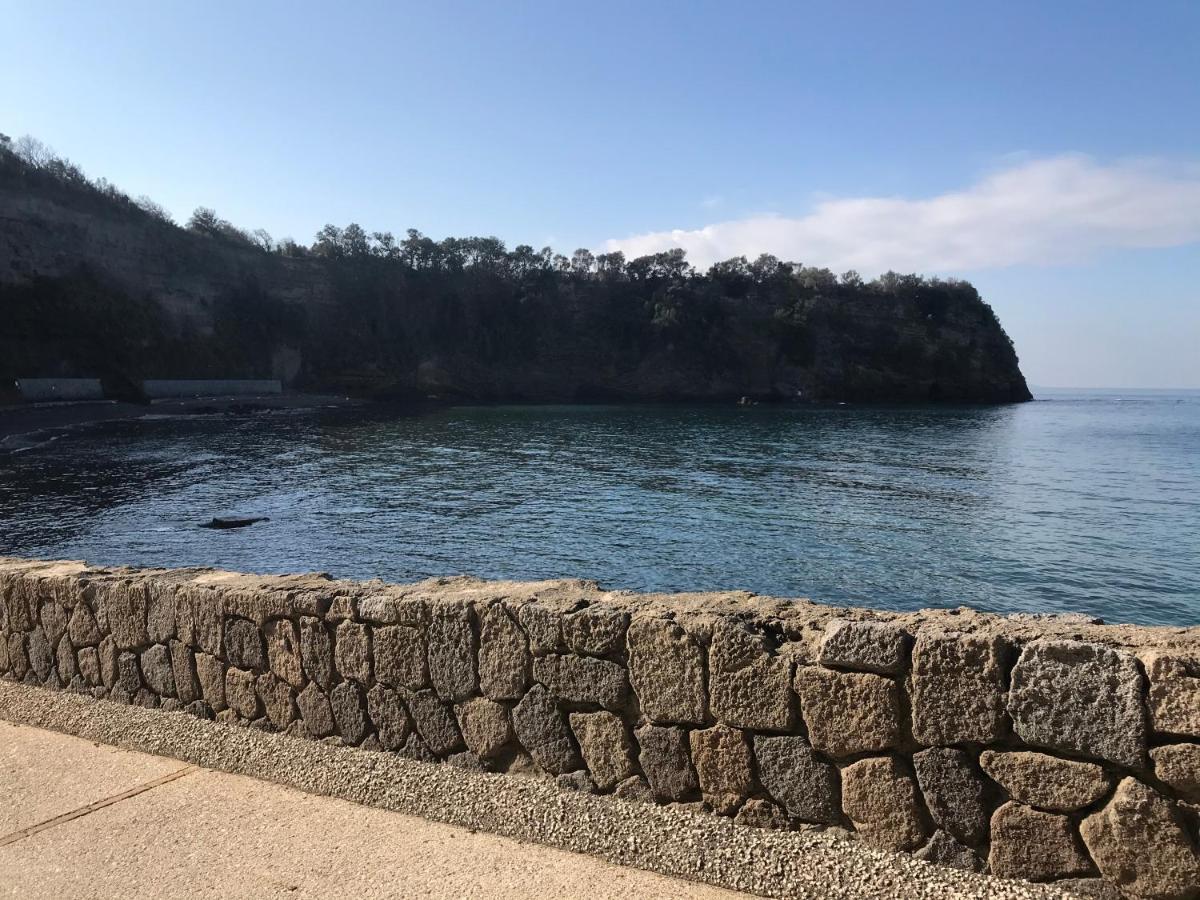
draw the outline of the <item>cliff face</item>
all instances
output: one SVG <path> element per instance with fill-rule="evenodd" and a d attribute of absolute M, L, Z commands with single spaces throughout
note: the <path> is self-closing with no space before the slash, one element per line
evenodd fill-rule
<path fill-rule="evenodd" d="M 516 270 L 516 250 L 501 264 L 446 262 L 439 268 L 374 257 L 290 257 L 180 229 L 88 189 L 0 166 L 0 376 L 91 375 L 114 377 L 280 377 L 299 385 L 379 394 L 504 400 L 799 399 L 818 401 L 1012 402 L 1030 398 L 1014 352 L 993 314 L 969 286 L 913 282 L 895 289 L 807 283 L 790 275 L 691 278 L 629 267 L 629 274 L 580 274 L 549 268 Z"/>

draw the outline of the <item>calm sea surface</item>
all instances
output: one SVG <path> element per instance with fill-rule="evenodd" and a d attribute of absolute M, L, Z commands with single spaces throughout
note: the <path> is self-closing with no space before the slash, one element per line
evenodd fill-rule
<path fill-rule="evenodd" d="M 204 417 L 106 424 L 80 429 L 37 449 L 0 456 L 0 554 L 84 558 L 98 564 L 207 565 L 262 572 L 325 570 L 338 576 L 398 580 L 457 573 L 523 579 L 576 575 L 631 589 L 750 589 L 758 592 L 901 609 L 966 605 L 1004 613 L 1082 611 L 1120 622 L 1200 624 L 1200 393 L 1041 392 L 1038 403 L 990 408 L 567 406 L 456 408 L 413 417 L 382 409 L 276 413 L 249 418 Z M 234 532 L 197 528 L 214 515 L 267 515 L 272 521 Z"/>

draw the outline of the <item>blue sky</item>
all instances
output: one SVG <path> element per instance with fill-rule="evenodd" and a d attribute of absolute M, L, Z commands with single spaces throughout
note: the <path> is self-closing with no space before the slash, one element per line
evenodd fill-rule
<path fill-rule="evenodd" d="M 370 230 L 418 228 L 432 236 L 494 234 L 515 243 L 641 251 L 684 245 L 695 259 L 761 250 L 806 263 L 875 274 L 888 268 L 970 278 L 994 306 L 1015 341 L 1030 382 L 1044 386 L 1200 387 L 1200 2 L 910 3 L 379 3 L 0 2 L 0 132 L 36 135 L 89 172 L 160 201 L 180 219 L 201 203 L 240 225 L 307 241 L 324 222 L 359 222 Z"/>

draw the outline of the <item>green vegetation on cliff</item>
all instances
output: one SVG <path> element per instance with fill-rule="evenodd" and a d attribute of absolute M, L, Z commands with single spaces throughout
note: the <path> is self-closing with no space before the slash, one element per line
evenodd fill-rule
<path fill-rule="evenodd" d="M 328 225 L 309 246 L 243 231 L 203 207 L 181 228 L 149 199 L 132 200 L 105 181 L 91 182 L 74 166 L 28 140 L 0 143 L 0 375 L 91 374 L 112 378 L 283 375 L 301 385 L 394 395 L 526 400 L 800 398 L 815 400 L 1008 402 L 1030 398 L 1012 346 L 991 309 L 968 282 L 888 273 L 873 281 L 764 256 L 729 260 L 698 273 L 678 250 L 627 260 L 620 253 L 563 255 L 522 245 L 510 250 L 496 237 L 431 239 L 412 229 L 399 241 L 391 233 Z"/>

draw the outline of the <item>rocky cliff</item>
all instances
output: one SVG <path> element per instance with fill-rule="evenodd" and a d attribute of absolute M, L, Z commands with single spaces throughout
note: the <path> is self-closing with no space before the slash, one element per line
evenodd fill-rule
<path fill-rule="evenodd" d="M 46 172 L 0 152 L 0 376 L 85 375 L 127 381 L 148 377 L 280 377 L 293 384 L 382 395 L 500 400 L 730 400 L 745 396 L 762 400 L 1011 402 L 1030 399 L 1013 347 L 992 312 L 969 284 L 895 276 L 866 285 L 789 264 L 738 261 L 702 276 L 669 254 L 581 269 L 523 247 L 510 253 L 489 238 L 432 242 L 417 235 L 398 246 L 315 245 L 284 255 L 242 241 L 188 231 L 146 213 L 119 194 Z"/>

